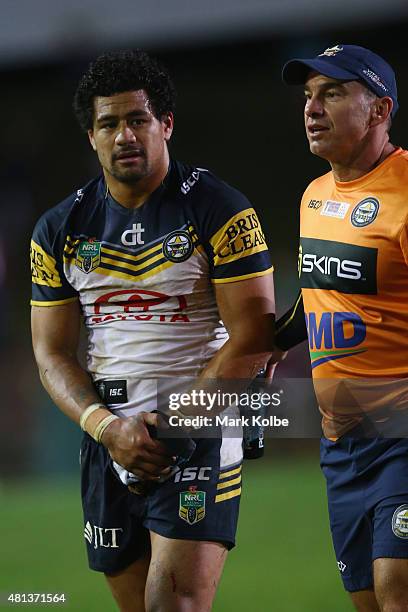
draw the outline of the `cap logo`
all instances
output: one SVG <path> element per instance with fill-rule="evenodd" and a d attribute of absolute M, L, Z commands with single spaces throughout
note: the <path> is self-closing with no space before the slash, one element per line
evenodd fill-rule
<path fill-rule="evenodd" d="M 382 89 L 387 93 L 388 89 L 383 83 L 378 75 L 371 70 L 369 69 L 363 69 L 362 72 L 371 80 Z"/>
<path fill-rule="evenodd" d="M 335 45 L 337 46 L 331 47 L 326 49 L 323 53 L 319 54 L 319 57 L 326 56 L 333 56 L 337 54 L 339 52 L 343 50 L 343 47 L 340 47 L 339 45 Z"/>

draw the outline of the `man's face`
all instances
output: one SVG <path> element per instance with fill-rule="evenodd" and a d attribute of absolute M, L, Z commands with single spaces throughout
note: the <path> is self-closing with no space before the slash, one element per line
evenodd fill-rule
<path fill-rule="evenodd" d="M 343 82 L 312 72 L 305 83 L 305 95 L 306 99 L 304 113 L 306 132 L 311 152 L 331 162 L 347 164 L 364 149 L 370 123 L 372 99 L 364 86 L 356 81 Z"/>
<path fill-rule="evenodd" d="M 88 133 L 91 144 L 97 154 L 104 171 L 123 183 L 133 183 L 150 176 L 161 170 L 163 165 L 167 162 L 167 147 L 166 142 L 170 139 L 173 127 L 173 118 L 170 112 L 159 120 L 154 116 L 147 94 L 143 89 L 116 94 L 108 97 L 95 97 L 94 102 L 94 115 L 93 128 Z"/>

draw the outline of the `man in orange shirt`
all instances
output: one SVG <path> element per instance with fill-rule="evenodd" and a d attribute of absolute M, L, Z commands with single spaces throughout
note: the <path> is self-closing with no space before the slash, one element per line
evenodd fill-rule
<path fill-rule="evenodd" d="M 302 199 L 299 268 L 302 291 L 295 305 L 277 324 L 277 343 L 284 351 L 308 336 L 314 385 L 323 417 L 323 432 L 321 461 L 327 484 L 331 527 L 337 562 L 346 590 L 350 592 L 356 609 L 365 612 L 408 610 L 408 439 L 396 436 L 407 435 L 408 319 L 408 153 L 389 142 L 389 128 L 398 106 L 394 71 L 383 59 L 369 50 L 353 45 L 335 45 L 312 59 L 297 59 L 287 62 L 282 72 L 285 83 L 305 85 L 305 126 L 311 152 L 329 161 L 332 171 L 310 183 Z"/>

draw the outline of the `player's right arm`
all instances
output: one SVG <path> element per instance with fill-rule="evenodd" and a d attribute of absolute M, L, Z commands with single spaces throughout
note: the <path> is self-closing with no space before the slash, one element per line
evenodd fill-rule
<path fill-rule="evenodd" d="M 80 322 L 80 312 L 78 299 L 59 306 L 45 307 L 32 306 L 32 334 L 34 351 L 42 383 L 54 402 L 66 415 L 79 424 L 81 416 L 90 405 L 97 404 L 101 406 L 90 415 L 86 422 L 86 430 L 92 435 L 100 421 L 112 413 L 102 403 L 93 386 L 90 376 L 80 365 L 77 358 Z M 165 473 L 172 461 L 160 443 L 150 437 L 147 425 L 156 425 L 157 414 L 143 413 L 139 416 L 118 419 L 109 424 L 102 436 L 101 440 L 115 461 L 142 479 L 153 479 Z"/>
<path fill-rule="evenodd" d="M 65 276 L 62 261 L 65 239 L 65 234 L 61 229 L 61 204 L 39 220 L 35 229 L 31 246 L 32 290 L 32 334 L 34 351 L 42 383 L 58 407 L 75 422 L 79 424 L 82 416 L 91 405 L 97 405 L 82 424 L 85 430 L 93 437 L 100 422 L 113 415 L 102 402 L 93 386 L 91 378 L 78 362 L 77 353 L 81 315 L 78 295 Z M 147 426 L 156 424 L 157 414 L 143 413 L 135 417 L 116 419 L 109 423 L 99 440 L 108 450 L 112 458 L 126 469 L 134 473 L 141 479 L 153 479 L 165 474 L 173 461 L 160 442 L 151 438 Z"/>

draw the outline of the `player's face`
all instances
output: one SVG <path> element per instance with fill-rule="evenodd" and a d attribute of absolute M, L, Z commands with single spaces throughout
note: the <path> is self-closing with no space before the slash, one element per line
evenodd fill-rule
<path fill-rule="evenodd" d="M 173 127 L 173 117 L 170 113 L 159 119 L 153 113 L 147 94 L 143 89 L 116 94 L 108 97 L 96 97 L 94 101 L 94 116 L 93 129 L 88 132 L 91 144 L 97 154 L 104 171 L 123 183 L 133 183 L 162 171 L 164 165 L 168 165 L 167 141 L 170 139 Z"/>
<path fill-rule="evenodd" d="M 350 164 L 364 149 L 367 144 L 367 139 L 370 122 L 372 101 L 367 94 L 366 88 L 357 81 L 342 82 L 316 73 L 311 73 L 305 84 L 305 96 L 306 100 L 304 113 L 306 132 L 311 152 L 333 163 Z"/>

